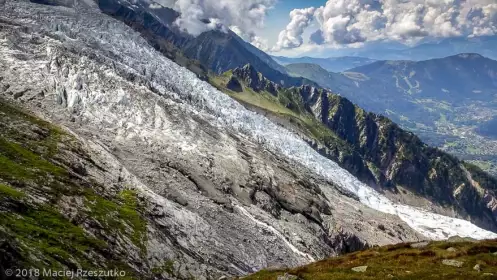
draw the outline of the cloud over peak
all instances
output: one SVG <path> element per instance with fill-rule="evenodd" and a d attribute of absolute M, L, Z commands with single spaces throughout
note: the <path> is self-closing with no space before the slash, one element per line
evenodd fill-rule
<path fill-rule="evenodd" d="M 180 17 L 176 20 L 175 24 L 182 29 L 195 36 L 207 31 L 215 29 L 227 30 L 229 28 L 246 40 L 252 42 L 256 47 L 263 48 L 268 44 L 262 39 L 256 35 L 256 31 L 263 27 L 265 17 L 269 9 L 274 6 L 276 0 L 154 0 L 165 6 L 172 8 L 180 13 Z"/>
<path fill-rule="evenodd" d="M 315 20 L 319 25 L 319 29 L 310 36 L 310 42 L 315 44 L 346 45 L 382 40 L 412 43 L 428 37 L 480 36 L 497 34 L 497 2 L 492 0 L 346 0 L 328 0 L 325 5 L 317 8 L 299 9 L 293 10 L 290 14 L 290 22 L 280 34 L 274 51 L 299 47 L 305 42 L 302 37 L 307 27 Z"/>

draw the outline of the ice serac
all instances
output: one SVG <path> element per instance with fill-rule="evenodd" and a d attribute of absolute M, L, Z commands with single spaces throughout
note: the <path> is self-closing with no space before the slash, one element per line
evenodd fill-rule
<path fill-rule="evenodd" d="M 135 267 L 137 255 L 129 262 L 142 274 L 173 260 L 176 276 L 166 275 L 174 279 L 194 275 L 199 279 L 210 279 L 228 275 L 242 275 L 269 266 L 294 266 L 341 253 L 347 250 L 337 251 L 334 245 L 352 243 L 362 246 L 419 240 L 427 237 L 437 239 L 455 235 L 488 238 L 496 235 L 478 228 L 468 222 L 437 215 L 412 207 L 395 204 L 359 181 L 335 163 L 321 156 L 295 135 L 271 122 L 265 117 L 252 112 L 154 50 L 142 37 L 124 24 L 104 15 L 85 2 L 77 2 L 74 7 L 40 5 L 24 1 L 8 1 L 5 9 L 0 10 L 0 95 L 32 110 L 40 116 L 68 129 L 89 149 L 99 168 L 87 171 L 106 188 L 109 196 L 124 188 L 132 188 L 138 191 L 146 202 L 147 232 L 146 254 Z"/>

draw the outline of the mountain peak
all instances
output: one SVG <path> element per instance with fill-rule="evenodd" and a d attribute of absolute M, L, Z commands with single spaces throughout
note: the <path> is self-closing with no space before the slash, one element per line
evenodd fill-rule
<path fill-rule="evenodd" d="M 243 71 L 248 71 L 250 73 L 257 73 L 257 71 L 253 65 L 249 63 L 245 65 L 242 68 Z"/>
<path fill-rule="evenodd" d="M 250 64 L 246 64 L 243 68 L 237 68 L 232 71 L 232 75 L 230 83 L 231 85 L 235 85 L 236 88 L 238 88 L 235 81 L 233 81 L 234 77 L 235 77 L 243 81 L 252 89 L 257 92 L 262 90 L 266 90 L 272 94 L 275 94 L 278 87 L 278 85 L 272 82 L 266 78 L 260 73 Z"/>

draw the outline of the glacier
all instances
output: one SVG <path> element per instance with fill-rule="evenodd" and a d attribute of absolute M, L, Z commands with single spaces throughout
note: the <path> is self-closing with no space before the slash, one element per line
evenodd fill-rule
<path fill-rule="evenodd" d="M 151 88 L 157 94 L 170 101 L 181 105 L 182 110 L 191 114 L 199 114 L 211 117 L 206 120 L 221 130 L 233 130 L 251 139 L 267 150 L 282 154 L 292 161 L 298 162 L 318 174 L 356 195 L 363 204 L 378 211 L 397 216 L 418 232 L 430 239 L 439 240 L 454 236 L 469 237 L 477 239 L 497 238 L 497 234 L 480 228 L 468 221 L 432 213 L 423 209 L 396 203 L 360 181 L 336 163 L 322 156 L 297 136 L 291 132 L 275 124 L 265 117 L 249 110 L 236 101 L 207 83 L 197 78 L 195 74 L 176 64 L 153 49 L 145 40 L 118 21 L 108 18 L 98 18 L 98 12 L 92 7 L 80 7 L 80 16 L 69 23 L 62 16 L 57 18 L 39 16 L 36 21 L 32 20 L 28 7 L 16 10 L 17 20 L 32 25 L 33 30 L 39 28 L 56 33 L 67 48 L 85 46 L 100 54 L 102 59 L 111 58 L 107 61 L 118 71 L 124 69 L 127 73 L 131 73 L 143 81 L 143 87 Z M 57 98 L 71 110 L 76 110 L 97 125 L 110 123 L 121 131 L 126 131 L 126 137 L 136 136 L 145 141 L 160 140 L 163 133 L 175 133 L 173 129 L 162 131 L 140 126 L 144 112 L 137 107 L 129 103 L 128 93 L 123 91 L 109 92 L 96 91 L 81 86 L 81 73 L 68 71 L 56 79 L 48 81 L 56 90 Z M 47 64 L 56 64 L 58 49 L 47 46 L 47 56 L 52 59 Z M 184 150 L 195 150 L 196 146 L 185 140 Z M 80 64 L 89 67 L 85 58 L 81 58 Z M 34 73 L 33 79 L 46 79 Z M 116 75 L 109 71 L 105 75 Z M 138 125 L 130 124 L 129 120 Z M 117 66 L 114 61 L 120 61 Z"/>
<path fill-rule="evenodd" d="M 360 181 L 347 171 L 342 168 L 336 163 L 322 156 L 294 134 L 283 128 L 273 123 L 265 117 L 250 111 L 228 96 L 202 81 L 196 78 L 194 74 L 176 65 L 170 65 L 176 69 L 172 73 L 180 73 L 186 77 L 183 85 L 188 88 L 191 95 L 198 101 L 194 104 L 197 110 L 202 110 L 208 112 L 215 112 L 219 126 L 231 127 L 257 141 L 267 149 L 279 152 L 313 170 L 324 177 L 357 195 L 362 203 L 371 208 L 389 214 L 397 215 L 411 227 L 428 238 L 435 240 L 442 240 L 452 236 L 470 237 L 477 239 L 486 239 L 497 238 L 497 234 L 480 228 L 468 221 L 449 217 L 429 212 L 423 209 L 395 203 Z"/>

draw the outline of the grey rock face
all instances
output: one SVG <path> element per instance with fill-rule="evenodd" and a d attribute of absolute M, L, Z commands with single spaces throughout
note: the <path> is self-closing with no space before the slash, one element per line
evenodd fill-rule
<path fill-rule="evenodd" d="M 232 76 L 229 81 L 227 85 L 225 86 L 229 89 L 236 92 L 242 92 L 243 90 L 241 83 L 235 78 L 237 77 Z"/>
<path fill-rule="evenodd" d="M 481 265 L 480 264 L 476 264 L 473 268 L 475 270 L 479 272 L 481 272 Z"/>
<path fill-rule="evenodd" d="M 75 1 L 77 0 L 30 0 L 31 2 L 39 4 L 49 5 L 58 6 L 72 7 L 75 5 Z"/>
<path fill-rule="evenodd" d="M 266 267 L 296 266 L 351 250 L 361 249 L 366 244 L 381 245 L 405 241 L 418 241 L 421 237 L 396 217 L 367 208 L 352 197 L 347 196 L 336 184 L 317 175 L 296 161 L 265 149 L 261 144 L 228 127 L 219 127 L 215 112 L 198 111 L 196 105 L 216 100 L 183 97 L 184 93 L 208 86 L 196 80 L 195 75 L 176 65 L 156 52 L 135 32 L 123 24 L 100 13 L 90 5 L 71 8 L 34 4 L 27 1 L 8 1 L 6 9 L 0 9 L 0 38 L 7 38 L 0 43 L 0 87 L 24 93 L 16 99 L 5 91 L 0 92 L 1 97 L 10 99 L 68 131 L 83 144 L 95 165 L 82 164 L 77 158 L 70 165 L 75 174 L 98 182 L 107 194 L 115 194 L 125 188 L 135 190 L 145 206 L 144 214 L 147 218 L 145 256 L 140 255 L 124 246 L 119 250 L 137 273 L 150 274 L 154 268 L 167 267 L 161 274 L 161 278 L 174 279 L 193 275 L 198 279 L 215 279 L 224 276 L 244 275 Z M 393 235 L 377 231 L 377 224 L 383 224 Z M 98 230 L 98 225 L 84 224 L 86 232 Z M 71 207 L 63 207 L 69 216 Z"/>

